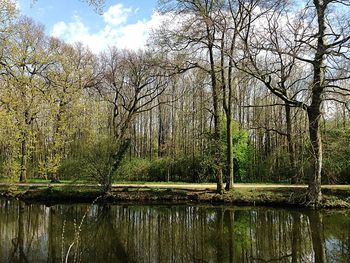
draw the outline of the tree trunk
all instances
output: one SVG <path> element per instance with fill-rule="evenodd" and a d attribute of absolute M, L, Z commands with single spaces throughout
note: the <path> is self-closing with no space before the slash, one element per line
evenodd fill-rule
<path fill-rule="evenodd" d="M 160 101 L 158 97 L 158 104 L 159 102 L 158 111 L 158 157 L 163 157 L 165 154 L 165 128 L 163 118 L 164 118 L 163 114 L 162 105 L 160 105 Z"/>
<path fill-rule="evenodd" d="M 207 29 L 208 37 L 210 42 L 208 46 L 210 62 L 210 69 L 211 81 L 213 100 L 214 116 L 214 134 L 213 138 L 214 142 L 214 158 L 215 172 L 217 183 L 217 192 L 222 195 L 223 191 L 223 184 L 222 173 L 220 153 L 220 127 L 219 104 L 219 91 L 217 83 L 215 66 L 213 48 L 212 38 L 209 27 Z"/>
<path fill-rule="evenodd" d="M 26 141 L 27 133 L 24 131 L 22 131 L 21 134 L 21 161 L 20 172 L 20 176 L 19 181 L 21 182 L 25 182 L 27 178 L 26 179 L 27 175 L 27 139 Z"/>
<path fill-rule="evenodd" d="M 226 185 L 225 189 L 228 191 L 229 190 L 233 187 L 234 179 L 234 170 L 233 155 L 233 151 L 232 132 L 232 124 L 231 126 L 232 120 L 230 116 L 227 116 L 226 122 L 227 136 L 226 141 L 227 139 L 227 176 Z"/>
<path fill-rule="evenodd" d="M 223 100 L 223 104 L 226 116 L 226 131 L 227 135 L 226 140 L 227 145 L 226 164 L 227 168 L 226 183 L 226 190 L 229 191 L 233 187 L 234 179 L 234 167 L 233 156 L 232 127 L 232 113 L 233 105 L 232 101 L 233 97 L 233 89 L 232 85 L 233 79 L 233 59 L 232 59 L 234 51 L 235 45 L 235 38 L 236 32 L 231 42 L 230 51 L 229 64 L 227 78 L 228 79 L 227 84 L 228 94 L 226 94 L 226 87 L 224 69 L 224 37 L 225 35 L 223 31 L 222 37 L 221 48 L 221 73 L 223 89 L 223 93 L 224 97 Z"/>
<path fill-rule="evenodd" d="M 309 126 L 309 130 L 311 145 L 311 152 L 312 156 L 311 165 L 312 170 L 309 176 L 309 200 L 310 204 L 317 206 L 320 202 L 322 198 L 321 187 L 322 160 L 322 143 L 320 130 L 319 126 L 321 114 L 320 109 L 320 105 L 313 110 L 308 110 Z"/>
<path fill-rule="evenodd" d="M 295 153 L 293 141 L 292 136 L 293 131 L 292 128 L 291 111 L 291 107 L 287 104 L 285 104 L 286 117 L 287 135 L 288 152 L 291 170 L 291 183 L 294 184 L 295 184 L 299 182 L 299 176 L 297 171 L 297 167 L 295 157 Z"/>
<path fill-rule="evenodd" d="M 325 12 L 329 2 L 321 0 L 313 0 L 316 10 L 318 23 L 317 46 L 315 57 L 313 61 L 313 72 L 312 93 L 311 104 L 308 108 L 309 130 L 311 144 L 312 162 L 312 173 L 310 173 L 308 194 L 309 202 L 315 206 L 318 206 L 322 198 L 321 187 L 322 159 L 322 143 L 320 129 L 320 122 L 322 114 L 321 110 L 322 108 L 323 97 L 325 86 L 325 67 L 324 62 L 327 49 L 325 41 L 326 29 Z"/>
<path fill-rule="evenodd" d="M 112 182 L 113 176 L 118 169 L 120 165 L 120 164 L 124 157 L 131 143 L 131 138 L 126 138 L 128 139 L 120 139 L 120 141 L 117 149 L 113 156 L 113 162 L 114 160 L 110 174 L 106 176 L 102 185 L 104 193 L 110 193 L 112 190 Z"/>

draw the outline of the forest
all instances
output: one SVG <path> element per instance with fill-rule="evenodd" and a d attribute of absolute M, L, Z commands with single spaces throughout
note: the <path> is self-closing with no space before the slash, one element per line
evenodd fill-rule
<path fill-rule="evenodd" d="M 20 14 L 13 0 L 0 0 L 0 178 L 14 182 L 24 182 L 32 178 L 46 179 L 55 182 L 62 180 L 90 181 L 100 184 L 107 193 L 116 181 L 216 182 L 218 194 L 233 189 L 236 182 L 266 182 L 308 184 L 308 202 L 317 204 L 322 199 L 321 184 L 350 184 L 350 0 L 281 1 L 257 0 L 160 0 L 157 11 L 164 18 L 161 26 L 152 32 L 147 47 L 137 51 L 120 49 L 117 44 L 96 55 L 83 43 L 70 44 L 46 34 L 43 26 L 33 19 Z M 98 8 L 100 1 L 85 1 Z"/>

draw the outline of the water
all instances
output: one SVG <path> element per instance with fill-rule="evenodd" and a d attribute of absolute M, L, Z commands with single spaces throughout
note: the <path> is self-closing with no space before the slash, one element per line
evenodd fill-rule
<path fill-rule="evenodd" d="M 307 210 L 299 210 L 264 208 L 249 208 L 171 205 L 150 206 L 146 205 L 112 205 L 108 206 L 72 205 L 59 205 L 48 207 L 41 205 L 26 205 L 21 202 L 0 200 L 0 262 L 67 262 L 147 262 L 346 262 L 350 262 L 350 211 L 331 211 L 315 212 Z"/>

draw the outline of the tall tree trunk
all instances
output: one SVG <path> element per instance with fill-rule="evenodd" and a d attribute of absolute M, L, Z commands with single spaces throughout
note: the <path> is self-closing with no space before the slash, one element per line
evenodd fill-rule
<path fill-rule="evenodd" d="M 234 180 L 234 170 L 233 155 L 233 151 L 232 132 L 232 121 L 231 117 L 227 116 L 229 117 L 226 120 L 226 125 L 227 139 L 226 137 L 227 143 L 227 177 L 226 190 L 230 190 L 233 186 Z"/>
<path fill-rule="evenodd" d="M 20 172 L 20 176 L 19 181 L 21 182 L 25 182 L 27 178 L 27 137 L 27 132 L 22 130 L 21 133 L 21 157 Z"/>
<path fill-rule="evenodd" d="M 162 106 L 163 105 L 159 105 L 158 110 L 158 149 L 158 157 L 163 157 L 165 153 L 165 129 L 164 118 L 163 113 Z M 158 103 L 160 104 L 160 100 L 158 97 Z"/>
<path fill-rule="evenodd" d="M 320 109 L 320 105 L 313 110 L 308 110 L 309 124 L 309 130 L 311 145 L 311 152 L 312 156 L 311 165 L 312 171 L 309 176 L 309 202 L 317 206 L 322 199 L 321 186 L 322 164 L 322 142 L 321 138 L 320 127 L 319 128 L 321 114 Z"/>
<path fill-rule="evenodd" d="M 318 206 L 322 198 L 321 187 L 322 161 L 322 142 L 320 130 L 320 123 L 322 115 L 321 111 L 325 86 L 325 64 L 324 66 L 325 55 L 327 50 L 325 42 L 326 27 L 325 16 L 326 9 L 329 2 L 321 0 L 314 0 L 314 4 L 316 9 L 318 23 L 317 48 L 313 64 L 313 80 L 311 104 L 308 108 L 309 132 L 311 144 L 312 162 L 312 173 L 310 173 L 309 182 L 308 196 L 310 204 Z"/>
<path fill-rule="evenodd" d="M 227 86 L 228 92 L 226 92 L 226 85 L 224 67 L 224 44 L 225 46 L 224 40 L 225 34 L 224 29 L 222 34 L 221 51 L 221 67 L 223 91 L 223 104 L 225 112 L 226 118 L 226 136 L 227 134 L 226 141 L 227 145 L 226 164 L 227 168 L 226 183 L 226 190 L 229 191 L 233 187 L 234 179 L 234 173 L 233 150 L 233 146 L 232 137 L 233 133 L 232 128 L 232 111 L 233 107 L 232 103 L 233 95 L 233 89 L 232 85 L 233 79 L 233 58 L 232 60 L 235 44 L 235 34 L 231 42 L 230 51 L 228 72 L 227 77 L 228 81 L 227 82 Z"/>
<path fill-rule="evenodd" d="M 219 101 L 219 90 L 216 77 L 215 63 L 214 59 L 213 42 L 214 37 L 210 31 L 209 26 L 207 26 L 207 34 L 209 42 L 208 46 L 210 63 L 210 73 L 212 90 L 213 100 L 213 106 L 214 110 L 213 114 L 214 120 L 214 134 L 213 138 L 214 142 L 214 157 L 215 173 L 217 184 L 217 192 L 221 194 L 223 193 L 223 183 L 221 163 L 220 152 L 220 124 Z"/>
<path fill-rule="evenodd" d="M 152 162 L 153 152 L 153 129 L 152 127 L 153 123 L 153 119 L 152 108 L 149 112 L 149 141 L 149 158 Z"/>
<path fill-rule="evenodd" d="M 60 158 L 61 160 L 61 156 L 57 156 L 62 153 L 62 148 L 61 144 L 63 139 L 62 136 L 62 130 L 61 126 L 63 110 L 63 102 L 61 101 L 59 105 L 58 113 L 57 113 L 56 117 L 56 121 L 55 130 L 53 136 L 53 142 L 52 149 L 53 147 L 52 153 L 53 159 Z M 57 173 L 58 166 L 57 169 L 55 168 L 50 175 L 51 183 L 58 183 L 59 181 Z"/>
<path fill-rule="evenodd" d="M 294 184 L 298 183 L 299 179 L 299 174 L 298 176 L 296 161 L 295 157 L 295 153 L 292 135 L 293 131 L 292 128 L 291 107 L 286 102 L 285 107 L 286 116 L 287 136 L 288 152 L 291 169 L 291 183 Z"/>

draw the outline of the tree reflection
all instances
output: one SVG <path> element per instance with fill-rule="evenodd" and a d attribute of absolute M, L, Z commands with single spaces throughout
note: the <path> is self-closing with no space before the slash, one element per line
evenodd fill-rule
<path fill-rule="evenodd" d="M 311 237 L 313 247 L 314 255 L 315 262 L 319 263 L 323 263 L 327 262 L 325 248 L 325 243 L 323 226 L 322 221 L 321 214 L 315 211 L 310 211 L 308 214 L 310 223 Z"/>
<path fill-rule="evenodd" d="M 228 230 L 228 243 L 227 241 L 228 249 L 228 253 L 229 251 L 228 258 L 230 263 L 233 263 L 234 261 L 234 211 L 226 210 L 225 209 L 224 217 L 225 225 Z"/>
<path fill-rule="evenodd" d="M 13 249 L 13 251 L 10 259 L 11 259 L 12 262 L 19 262 L 21 263 L 28 262 L 28 260 L 24 251 L 24 227 L 23 223 L 24 205 L 23 203 L 20 203 L 18 207 L 18 227 L 17 238 L 12 239 Z"/>
<path fill-rule="evenodd" d="M 292 263 L 296 263 L 301 262 L 301 252 L 300 254 L 301 248 L 301 215 L 302 214 L 293 212 L 292 215 Z"/>
<path fill-rule="evenodd" d="M 26 205 L 20 202 L 0 200 L 0 262 L 64 262 L 69 246 L 74 242 L 68 258 L 68 262 L 293 262 L 346 262 L 349 258 L 350 230 L 349 212 L 324 212 L 258 208 L 239 208 L 204 206 L 139 206 L 59 205 L 48 208 L 40 205 Z M 76 229 L 84 217 L 80 232 Z"/>

